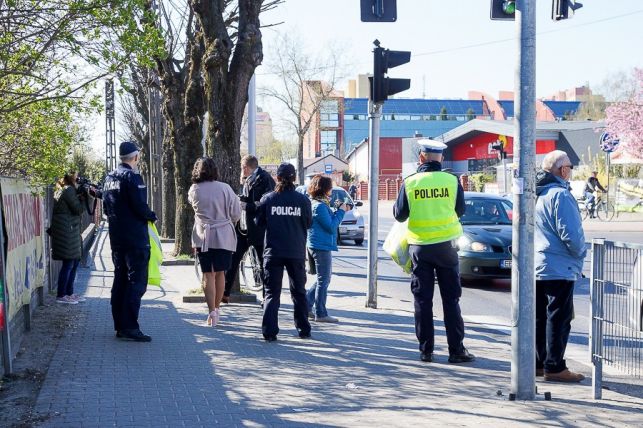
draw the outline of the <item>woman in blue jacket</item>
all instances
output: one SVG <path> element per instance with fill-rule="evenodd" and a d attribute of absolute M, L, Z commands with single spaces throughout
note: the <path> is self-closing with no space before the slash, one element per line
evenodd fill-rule
<path fill-rule="evenodd" d="M 313 221 L 312 226 L 308 231 L 307 246 L 313 257 L 316 266 L 317 280 L 307 292 L 307 300 L 309 308 L 309 314 L 318 322 L 337 323 L 338 319 L 328 315 L 326 307 L 327 291 L 332 273 L 332 251 L 337 251 L 337 244 L 336 239 L 338 227 L 349 207 L 344 203 L 336 210 L 331 209 L 329 200 L 333 186 L 332 180 L 328 177 L 317 175 L 312 178 L 308 191 L 312 201 L 312 209 Z"/>

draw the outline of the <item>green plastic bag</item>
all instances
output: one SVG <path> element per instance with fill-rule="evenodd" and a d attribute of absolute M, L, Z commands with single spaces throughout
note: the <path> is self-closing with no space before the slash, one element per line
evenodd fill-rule
<path fill-rule="evenodd" d="M 408 228 L 408 220 L 402 223 L 396 221 L 388 234 L 384 242 L 383 247 L 384 251 L 389 255 L 396 264 L 400 266 L 405 273 L 411 273 L 411 258 L 409 252 L 409 245 L 407 240 Z"/>
<path fill-rule="evenodd" d="M 148 222 L 148 228 L 150 243 L 150 258 L 148 266 L 148 284 L 151 285 L 160 287 L 161 279 L 160 267 L 163 260 L 163 256 L 161 244 L 158 232 L 153 222 Z"/>

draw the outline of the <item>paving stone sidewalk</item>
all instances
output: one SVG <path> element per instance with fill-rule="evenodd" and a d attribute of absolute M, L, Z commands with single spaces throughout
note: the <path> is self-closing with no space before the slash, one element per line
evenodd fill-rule
<path fill-rule="evenodd" d="M 510 379 L 510 346 L 507 336 L 482 325 L 467 325 L 467 346 L 479 356 L 474 364 L 448 365 L 443 325 L 437 321 L 436 362 L 429 364 L 419 362 L 411 310 L 371 310 L 364 308 L 363 287 L 353 278 L 335 278 L 328 302 L 340 324 L 313 324 L 313 340 L 297 339 L 287 287 L 282 300 L 279 341 L 265 344 L 260 333 L 261 311 L 258 305 L 224 305 L 221 326 L 215 329 L 203 326 L 207 311 L 204 304 L 183 304 L 180 291 L 195 287 L 196 280 L 191 266 L 164 267 L 165 282 L 162 289 L 150 287 L 144 299 L 140 320 L 143 330 L 154 338 L 151 343 L 120 342 L 114 338 L 109 301 L 113 267 L 105 229 L 98 238 L 94 268 L 81 271 L 77 287 L 88 299 L 82 308 L 85 323 L 65 338 L 55 354 L 35 410 L 52 415 L 42 426 L 59 427 L 190 427 L 209 426 L 236 427 L 501 426 L 642 426 L 643 399 L 606 390 L 602 401 L 592 401 L 589 380 L 580 385 L 538 384 L 540 391 L 552 391 L 554 401 L 508 402 Z"/>

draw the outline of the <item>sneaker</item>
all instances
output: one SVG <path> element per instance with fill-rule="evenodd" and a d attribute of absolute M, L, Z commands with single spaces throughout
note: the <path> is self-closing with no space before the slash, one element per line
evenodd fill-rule
<path fill-rule="evenodd" d="M 116 337 L 124 340 L 140 342 L 151 342 L 152 338 L 148 335 L 146 335 L 139 330 L 141 329 L 137 329 L 133 330 L 122 330 L 116 333 Z"/>
<path fill-rule="evenodd" d="M 433 354 L 431 353 L 421 353 L 420 356 L 420 360 L 424 362 L 432 362 L 433 360 Z"/>
<path fill-rule="evenodd" d="M 569 383 L 576 382 L 580 382 L 585 379 L 585 376 L 579 373 L 573 372 L 567 369 L 557 373 L 544 373 L 544 380 L 548 382 L 564 382 Z"/>
<path fill-rule="evenodd" d="M 70 297 L 72 296 L 65 296 L 61 297 L 57 297 L 56 300 L 57 303 L 66 304 L 78 304 L 78 301 L 77 301 Z"/>
<path fill-rule="evenodd" d="M 74 294 L 67 296 L 74 300 L 80 303 L 85 302 L 86 302 L 86 298 L 85 298 L 82 296 Z"/>
<path fill-rule="evenodd" d="M 475 361 L 475 357 L 474 355 L 469 353 L 467 349 L 463 347 L 461 353 L 457 354 L 453 354 L 449 356 L 449 360 L 448 358 L 449 363 L 463 363 Z"/>
<path fill-rule="evenodd" d="M 339 320 L 336 318 L 328 315 L 324 317 L 316 317 L 315 320 L 316 322 L 327 323 L 338 323 Z"/>

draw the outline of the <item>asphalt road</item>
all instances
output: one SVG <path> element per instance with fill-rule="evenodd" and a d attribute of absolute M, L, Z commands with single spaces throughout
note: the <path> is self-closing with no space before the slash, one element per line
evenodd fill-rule
<path fill-rule="evenodd" d="M 511 280 L 495 280 L 497 281 L 469 284 L 464 288 L 461 303 L 462 312 L 466 322 L 485 325 L 509 334 L 511 329 Z M 403 273 L 382 250 L 381 246 L 394 221 L 391 202 L 382 202 L 379 208 L 378 223 L 378 307 L 413 312 L 412 296 L 409 289 L 409 276 Z M 568 352 L 570 358 L 586 360 L 586 347 L 588 342 L 589 310 L 589 279 L 582 279 L 577 282 L 575 290 L 575 318 L 572 324 L 572 330 Z M 643 243 L 643 221 L 634 221 L 638 218 L 622 216 L 619 220 L 606 223 L 595 221 L 586 221 L 584 227 L 587 241 L 597 238 L 634 243 Z M 350 245 L 342 245 L 340 251 L 335 258 L 334 270 L 337 275 L 345 275 L 363 279 L 362 283 L 366 286 L 366 270 L 367 242 L 361 248 Z M 442 309 L 437 290 L 434 301 L 434 312 L 437 319 L 442 319 Z M 369 207 L 366 203 L 360 210 L 367 223 L 366 230 L 368 234 Z M 584 267 L 585 275 L 589 278 L 590 258 L 589 254 Z"/>

